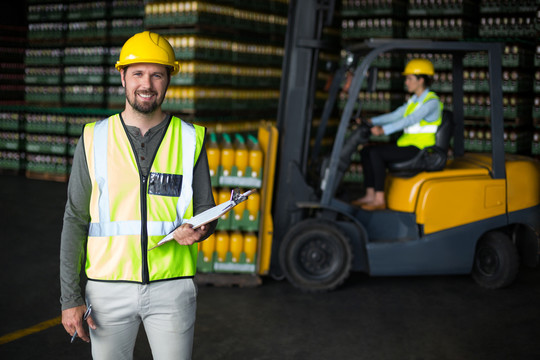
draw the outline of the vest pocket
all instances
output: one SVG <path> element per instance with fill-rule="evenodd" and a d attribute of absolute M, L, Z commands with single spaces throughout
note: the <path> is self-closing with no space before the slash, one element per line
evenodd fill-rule
<path fill-rule="evenodd" d="M 181 193 L 183 177 L 182 175 L 173 174 L 155 173 L 151 172 L 149 176 L 149 186 L 148 190 L 149 194 L 153 195 L 170 196 L 179 197 Z"/>

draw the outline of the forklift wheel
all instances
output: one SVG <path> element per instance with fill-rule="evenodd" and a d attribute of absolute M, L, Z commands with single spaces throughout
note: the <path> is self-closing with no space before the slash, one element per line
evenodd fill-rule
<path fill-rule="evenodd" d="M 348 236 L 334 222 L 317 219 L 308 219 L 297 224 L 288 231 L 280 248 L 280 263 L 286 277 L 295 287 L 308 292 L 321 292 L 333 290 L 344 282 L 349 275 L 353 257 L 352 250 Z"/>
<path fill-rule="evenodd" d="M 519 259 L 517 249 L 505 233 L 497 231 L 493 231 L 484 235 L 480 240 L 477 246 L 474 265 L 472 274 L 473 278 L 480 286 L 490 289 L 496 289 L 505 287 L 509 285 L 514 281 L 518 271 L 519 265 Z"/>

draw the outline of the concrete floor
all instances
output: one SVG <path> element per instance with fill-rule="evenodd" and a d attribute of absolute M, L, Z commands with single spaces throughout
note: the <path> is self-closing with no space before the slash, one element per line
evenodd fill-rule
<path fill-rule="evenodd" d="M 353 274 L 342 288 L 328 294 L 305 294 L 297 291 L 286 282 L 264 277 L 262 286 L 255 288 L 238 288 L 200 287 L 194 347 L 194 359 L 405 359 L 532 359 L 540 359 L 540 269 L 522 269 L 514 285 L 504 290 L 490 291 L 479 288 L 468 276 L 370 278 L 361 274 Z M 3 247 L 0 255 L 2 291 L 0 297 L 0 337 L 59 316 L 58 252 L 63 210 L 66 197 L 66 184 L 0 175 L 0 225 Z M 70 338 L 60 324 L 40 332 L 0 345 L 0 359 L 79 359 L 90 359 L 90 346 L 80 341 L 70 345 Z M 149 346 L 141 329 L 134 359 L 151 359 Z"/>

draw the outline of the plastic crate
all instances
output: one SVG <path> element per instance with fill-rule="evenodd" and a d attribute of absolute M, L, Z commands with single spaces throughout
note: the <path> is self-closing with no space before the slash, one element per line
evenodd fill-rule
<path fill-rule="evenodd" d="M 508 71 L 504 70 L 503 75 L 502 88 L 504 93 L 512 93 L 527 92 L 533 90 L 533 82 L 529 74 L 523 73 L 516 71 Z"/>
<path fill-rule="evenodd" d="M 509 17 L 505 16 L 489 16 L 487 17 L 481 17 L 478 33 L 480 37 L 533 37 L 537 36 L 537 30 L 535 26 L 535 18 L 532 16 L 513 16 Z"/>
<path fill-rule="evenodd" d="M 458 40 L 472 37 L 476 35 L 477 29 L 476 24 L 461 18 L 412 18 L 408 20 L 407 35 L 408 38 L 425 38 Z"/>
<path fill-rule="evenodd" d="M 216 25 L 226 27 L 230 27 L 233 25 L 235 8 L 215 4 L 211 4 L 196 2 L 176 3 L 150 3 L 145 6 L 145 16 L 144 23 L 145 27 L 149 27 L 175 25 Z"/>
<path fill-rule="evenodd" d="M 145 12 L 143 1 L 135 0 L 130 1 L 113 1 L 113 5 L 110 11 L 112 18 L 126 18 L 135 17 L 144 18 Z"/>
<path fill-rule="evenodd" d="M 101 84 L 105 81 L 105 76 L 103 67 L 89 66 L 69 66 L 64 68 L 64 84 L 94 84 L 96 85 Z"/>
<path fill-rule="evenodd" d="M 66 24 L 57 22 L 52 22 L 50 23 L 32 23 L 28 25 L 28 30 L 27 35 L 29 42 L 33 42 L 53 40 L 63 40 L 63 33 L 66 27 Z"/>
<path fill-rule="evenodd" d="M 27 19 L 29 22 L 42 21 L 50 21 L 52 22 L 57 21 L 61 21 L 64 15 L 65 6 L 62 4 L 39 4 L 37 5 L 29 5 L 28 8 Z"/>
<path fill-rule="evenodd" d="M 480 3 L 479 8 L 480 13 L 487 14 L 522 13 L 531 13 L 536 11 L 537 9 L 538 2 L 534 3 L 534 1 L 524 2 L 520 1 L 514 2 L 486 0 L 482 0 Z"/>
<path fill-rule="evenodd" d="M 174 49 L 176 58 L 179 60 L 201 60 L 221 62 L 226 62 L 231 61 L 232 55 L 232 51 L 233 41 L 225 40 L 214 38 L 210 38 L 194 36 L 175 36 L 173 37 L 169 37 L 169 40 Z"/>
<path fill-rule="evenodd" d="M 72 41 L 84 39 L 105 39 L 107 35 L 107 20 L 98 20 L 96 21 L 90 21 L 74 22 L 68 23 L 66 37 L 67 41 Z"/>
<path fill-rule="evenodd" d="M 342 21 L 342 38 L 347 39 L 370 38 L 370 37 L 381 38 L 402 38 L 405 34 L 405 23 L 391 18 L 377 18 L 373 19 L 369 18 L 363 19 L 351 19 Z"/>
<path fill-rule="evenodd" d="M 505 139 L 504 144 L 505 152 L 510 153 L 525 154 L 529 154 L 531 151 L 532 139 L 532 133 L 523 129 L 516 127 L 506 127 L 505 130 Z"/>
<path fill-rule="evenodd" d="M 55 75 L 30 75 L 28 74 L 24 76 L 24 80 L 25 84 L 38 85 L 59 85 L 61 80 L 61 77 L 59 73 Z"/>
<path fill-rule="evenodd" d="M 406 13 L 410 16 L 474 16 L 477 12 L 477 4 L 472 1 L 464 0 L 466 1 L 441 1 L 436 4 L 431 1 L 413 1 L 409 2 L 409 6 Z"/>
<path fill-rule="evenodd" d="M 26 152 L 31 153 L 39 153 L 55 155 L 65 155 L 67 148 L 67 136 L 50 135 L 32 134 L 27 134 L 26 139 L 25 148 Z"/>
<path fill-rule="evenodd" d="M 72 86 L 66 86 L 64 89 L 64 101 L 67 103 L 81 104 L 98 103 L 102 103 L 104 100 L 104 90 L 103 86 L 85 85 L 82 86 L 76 85 Z"/>
<path fill-rule="evenodd" d="M 56 65 L 61 65 L 62 61 L 63 51 L 64 50 L 56 48 L 58 49 L 26 49 L 24 62 L 28 66 L 33 66 Z"/>
<path fill-rule="evenodd" d="M 124 88 L 121 86 L 111 86 L 107 87 L 107 103 L 109 107 L 116 107 L 124 105 L 126 101 L 125 92 Z"/>
<path fill-rule="evenodd" d="M 94 47 L 69 47 L 64 50 L 63 64 L 67 65 L 100 65 L 106 62 L 108 52 L 106 48 L 98 46 Z"/>
<path fill-rule="evenodd" d="M 18 151 L 16 152 L 7 150 L 5 151 L 0 151 L 0 169 L 11 170 L 21 170 L 24 166 L 24 159 Z"/>
<path fill-rule="evenodd" d="M 18 132 L 4 131 L 0 131 L 0 150 L 7 150 L 16 151 L 21 150 L 22 145 L 22 141 L 21 134 Z"/>
<path fill-rule="evenodd" d="M 25 86 L 25 101 L 34 103 L 35 102 L 42 102 L 57 103 L 61 101 L 61 88 L 58 86 Z"/>
<path fill-rule="evenodd" d="M 398 0 L 390 0 L 392 1 L 376 2 L 369 2 L 347 1 L 343 1 L 341 13 L 343 17 L 376 16 L 404 16 L 407 6 L 406 1 Z"/>
<path fill-rule="evenodd" d="M 17 112 L 6 111 L 4 112 L 0 112 L 0 130 L 17 131 L 20 129 L 20 126 L 24 119 L 23 115 Z"/>
<path fill-rule="evenodd" d="M 65 134 L 66 130 L 66 116 L 58 114 L 34 113 L 26 113 L 26 121 L 24 125 L 25 132 L 34 133 L 61 134 Z"/>
<path fill-rule="evenodd" d="M 63 175 L 67 174 L 68 168 L 68 164 L 67 160 L 65 156 L 61 156 L 38 154 L 27 154 L 26 161 L 26 168 L 27 172 L 43 173 L 52 174 L 58 174 Z"/>

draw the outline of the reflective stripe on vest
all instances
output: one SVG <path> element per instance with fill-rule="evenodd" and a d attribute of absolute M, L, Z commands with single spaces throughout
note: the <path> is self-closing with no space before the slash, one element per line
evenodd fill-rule
<path fill-rule="evenodd" d="M 109 118 L 100 122 L 96 123 L 94 130 L 94 141 L 95 167 L 94 169 L 98 183 L 100 193 L 99 202 L 99 223 L 91 222 L 89 228 L 89 236 L 140 235 L 141 225 L 140 221 L 111 221 L 109 203 L 109 196 L 107 164 L 108 126 Z M 182 150 L 183 177 L 181 195 L 177 203 L 177 217 L 174 222 L 169 222 L 147 221 L 148 235 L 161 235 L 165 236 L 181 224 L 183 216 L 191 201 L 192 195 L 192 183 L 194 159 L 196 146 L 196 135 L 193 125 L 181 121 L 183 152 Z"/>
<path fill-rule="evenodd" d="M 180 118 L 172 117 L 158 147 L 147 178 L 140 175 L 136 156 L 119 114 L 107 119 L 86 125 L 83 134 L 86 157 L 92 188 L 90 203 L 91 222 L 88 234 L 86 272 L 89 279 L 95 280 L 145 282 L 194 276 L 196 269 L 197 245 L 181 246 L 174 241 L 148 252 L 156 243 L 187 219 L 193 216 L 193 168 L 204 146 L 205 128 L 183 122 Z"/>
<path fill-rule="evenodd" d="M 435 145 L 435 135 L 439 126 L 442 121 L 442 113 L 443 105 L 435 93 L 430 91 L 427 94 L 421 103 L 414 103 L 411 98 L 405 111 L 404 116 L 407 116 L 416 111 L 429 100 L 435 99 L 439 102 L 440 110 L 439 116 L 437 120 L 432 122 L 429 122 L 423 119 L 418 123 L 412 125 L 404 129 L 403 133 L 397 141 L 397 145 L 402 147 L 407 146 L 415 146 L 421 149 L 425 147 Z"/>
<path fill-rule="evenodd" d="M 424 120 L 421 120 L 420 122 L 412 125 L 404 129 L 404 133 L 408 134 L 431 133 L 436 133 L 438 126 Z M 410 99 L 406 110 L 404 116 L 408 115 L 422 107 L 423 103 L 424 105 L 427 100 L 433 99 L 433 97 L 429 97 L 430 93 L 428 94 L 422 103 L 415 103 Z"/>

